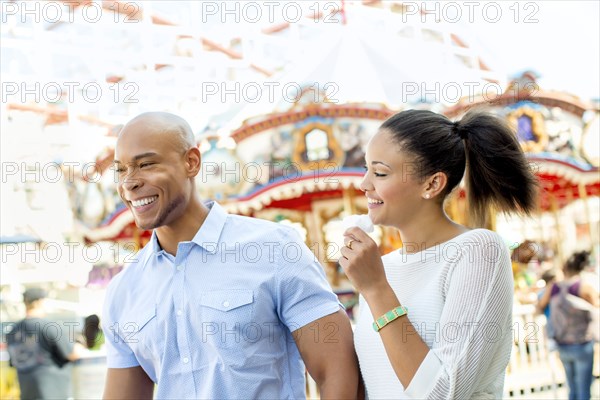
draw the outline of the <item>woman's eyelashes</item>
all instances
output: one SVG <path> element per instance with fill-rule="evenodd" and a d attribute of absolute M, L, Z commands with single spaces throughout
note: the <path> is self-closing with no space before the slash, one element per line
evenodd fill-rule
<path fill-rule="evenodd" d="M 372 172 L 375 177 L 383 177 L 387 176 L 387 174 L 379 172 L 373 171 Z M 367 173 L 369 172 L 369 169 L 367 165 L 364 165 L 364 168 Z"/>

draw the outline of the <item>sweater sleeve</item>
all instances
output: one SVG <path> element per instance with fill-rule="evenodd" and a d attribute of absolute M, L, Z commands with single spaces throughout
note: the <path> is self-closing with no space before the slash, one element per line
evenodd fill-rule
<path fill-rule="evenodd" d="M 439 327 L 436 327 L 437 339 L 405 391 L 409 398 L 433 398 L 437 399 L 470 398 L 476 389 L 482 385 L 482 379 L 486 376 L 502 374 L 507 366 L 510 355 L 512 314 L 513 282 L 508 250 L 497 234 L 484 230 L 477 230 L 465 241 L 461 243 L 461 250 L 449 273 L 445 288 L 445 302 L 440 319 Z"/>

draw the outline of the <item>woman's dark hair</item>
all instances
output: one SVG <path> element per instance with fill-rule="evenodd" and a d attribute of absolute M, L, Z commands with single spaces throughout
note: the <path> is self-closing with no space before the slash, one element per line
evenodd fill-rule
<path fill-rule="evenodd" d="M 442 200 L 458 185 L 466 172 L 466 185 L 470 216 L 478 225 L 485 221 L 490 205 L 494 205 L 498 211 L 509 212 L 516 211 L 528 214 L 536 208 L 537 190 L 537 180 L 531 170 L 515 135 L 505 121 L 488 113 L 476 112 L 469 112 L 460 121 L 452 122 L 445 116 L 424 110 L 407 110 L 396 114 L 384 122 L 379 129 L 390 132 L 403 150 L 411 154 L 417 164 L 419 179 L 423 179 L 437 172 L 445 172 L 448 182 L 442 196 Z"/>
<path fill-rule="evenodd" d="M 85 318 L 84 323 L 83 335 L 84 335 L 86 342 L 86 347 L 90 349 L 94 347 L 97 337 L 97 336 L 100 331 L 99 322 L 99 318 L 95 313 Z"/>
<path fill-rule="evenodd" d="M 581 252 L 576 252 L 571 255 L 567 261 L 565 265 L 565 270 L 575 273 L 581 272 L 584 268 L 590 264 L 590 257 L 591 253 L 588 251 L 579 251 Z"/>

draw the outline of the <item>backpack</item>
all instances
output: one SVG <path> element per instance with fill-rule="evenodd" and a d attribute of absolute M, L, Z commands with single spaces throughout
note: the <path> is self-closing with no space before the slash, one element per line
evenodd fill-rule
<path fill-rule="evenodd" d="M 15 368 L 19 373 L 28 372 L 44 364 L 45 359 L 41 347 L 38 332 L 28 332 L 24 326 L 24 322 L 20 322 L 15 326 L 9 326 L 10 331 L 6 337 L 7 343 L 7 350 L 10 358 L 8 363 Z"/>
<path fill-rule="evenodd" d="M 562 282 L 555 285 L 561 290 L 550 299 L 550 322 L 552 329 L 553 338 L 560 344 L 579 344 L 588 342 L 595 339 L 594 328 L 597 323 L 594 318 L 595 312 L 594 307 L 588 302 L 582 298 L 569 293 L 569 285 Z"/>

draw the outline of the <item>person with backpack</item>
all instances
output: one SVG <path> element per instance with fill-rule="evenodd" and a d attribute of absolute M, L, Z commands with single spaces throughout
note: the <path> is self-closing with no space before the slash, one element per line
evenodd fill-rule
<path fill-rule="evenodd" d="M 70 362 L 77 360 L 82 355 L 83 347 L 70 340 L 68 325 L 61 325 L 54 321 L 47 319 L 44 301 L 48 293 L 42 288 L 34 287 L 26 290 L 23 295 L 23 299 L 26 309 L 26 318 L 10 326 L 6 339 L 10 365 L 17 370 L 21 399 L 65 399 L 71 396 L 71 371 Z"/>
<path fill-rule="evenodd" d="M 554 283 L 540 300 L 538 307 L 543 310 L 548 304 L 550 308 L 550 316 L 549 323 L 552 327 L 552 335 L 557 344 L 560 358 L 565 370 L 569 391 L 569 399 L 589 399 L 593 377 L 594 344 L 598 322 L 597 317 L 599 298 L 596 289 L 581 279 L 581 272 L 590 262 L 590 252 L 582 251 L 573 254 L 567 261 L 563 268 L 564 278 L 561 282 Z"/>

